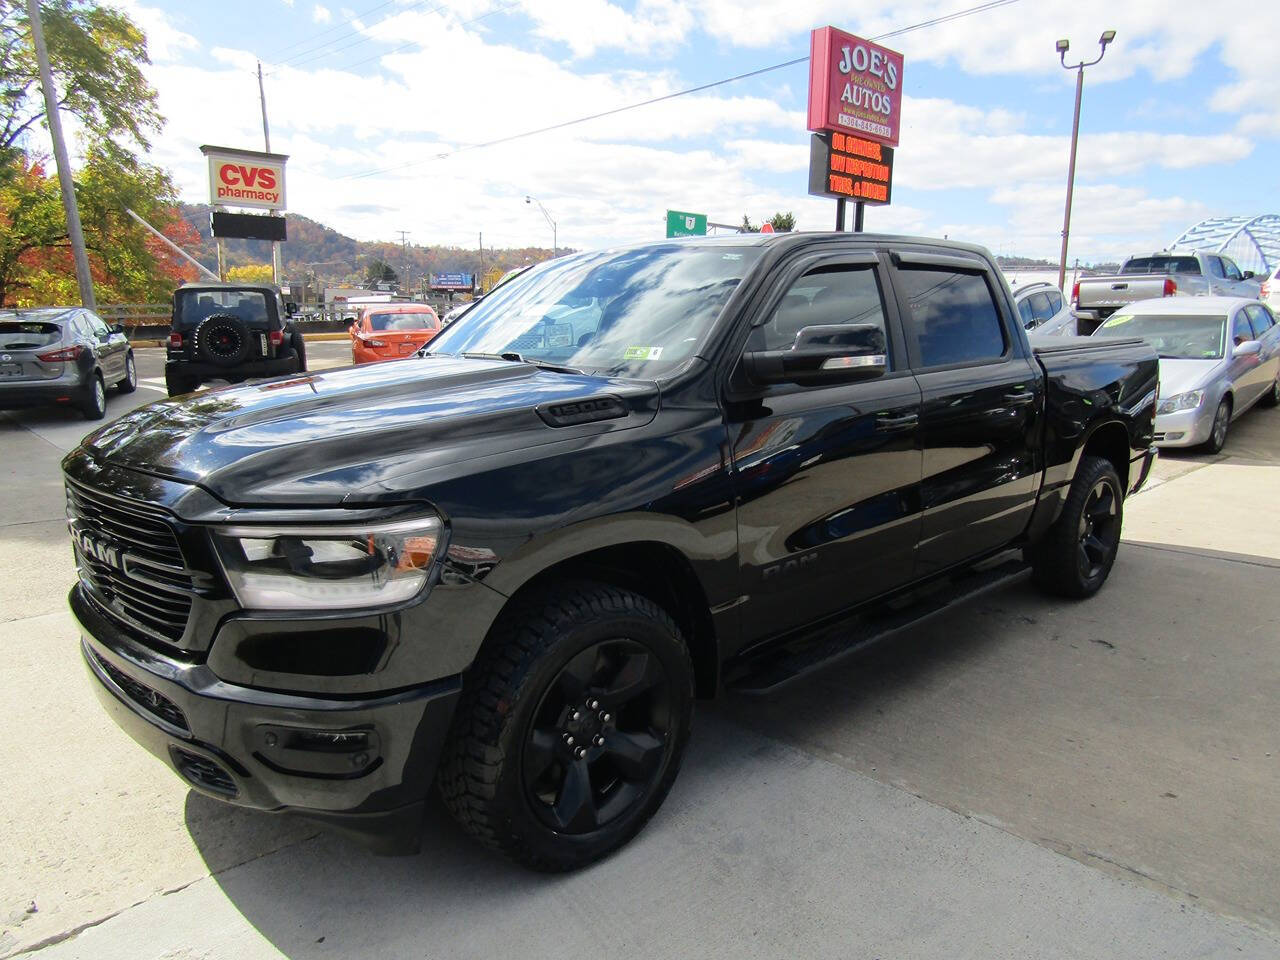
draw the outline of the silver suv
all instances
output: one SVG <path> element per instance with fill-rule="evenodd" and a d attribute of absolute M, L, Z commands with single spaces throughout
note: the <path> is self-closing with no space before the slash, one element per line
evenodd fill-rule
<path fill-rule="evenodd" d="M 1030 283 L 1015 288 L 1013 292 L 1021 323 L 1026 331 L 1034 338 L 1049 336 L 1073 336 L 1077 334 L 1076 319 L 1060 290 L 1051 283 L 1042 281 Z"/>
<path fill-rule="evenodd" d="M 65 404 L 78 407 L 87 419 L 100 420 L 106 415 L 106 387 L 113 386 L 121 393 L 132 393 L 137 387 L 137 373 L 133 353 L 122 325 L 109 326 L 93 312 L 79 307 L 57 307 L 17 311 L 0 311 L 0 410 L 50 404 Z"/>

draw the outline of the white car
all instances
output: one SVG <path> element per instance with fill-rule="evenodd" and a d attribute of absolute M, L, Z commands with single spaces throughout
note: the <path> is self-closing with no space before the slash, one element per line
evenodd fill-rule
<path fill-rule="evenodd" d="M 1060 290 L 1050 282 L 1034 282 L 1015 288 L 1013 292 L 1021 323 L 1029 335 L 1036 338 L 1055 336 L 1073 336 L 1077 334 L 1076 319 Z"/>
<path fill-rule="evenodd" d="M 1263 275 L 1264 278 L 1260 290 L 1259 299 L 1274 310 L 1280 310 L 1280 264 Z"/>

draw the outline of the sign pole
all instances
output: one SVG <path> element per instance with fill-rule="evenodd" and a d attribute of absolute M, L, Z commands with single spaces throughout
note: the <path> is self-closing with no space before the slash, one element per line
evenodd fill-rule
<path fill-rule="evenodd" d="M 842 197 L 837 199 L 835 231 L 840 232 L 845 232 L 846 200 Z"/>
<path fill-rule="evenodd" d="M 260 99 L 264 136 L 265 152 L 271 152 L 265 93 L 261 63 L 257 63 L 257 72 L 260 91 Z M 280 284 L 282 268 L 279 243 L 272 240 L 272 257 L 273 283 Z M 277 211 L 271 209 L 270 213 L 274 215 Z"/>
<path fill-rule="evenodd" d="M 854 232 L 863 232 L 864 228 L 864 221 L 865 203 L 862 201 L 857 201 L 855 205 L 854 228 Z"/>

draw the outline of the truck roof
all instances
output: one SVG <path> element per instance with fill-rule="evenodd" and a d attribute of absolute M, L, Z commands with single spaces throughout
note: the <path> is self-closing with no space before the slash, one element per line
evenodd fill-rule
<path fill-rule="evenodd" d="M 1120 308 L 1117 312 L 1140 315 L 1166 314 L 1171 315 L 1187 315 L 1226 314 L 1240 306 L 1258 303 L 1259 301 L 1245 297 L 1211 296 L 1177 296 L 1136 301 Z"/>
<path fill-rule="evenodd" d="M 282 291 L 278 285 L 267 283 L 204 281 L 197 281 L 182 284 L 178 287 L 177 291 L 192 290 L 259 290 L 279 295 Z"/>

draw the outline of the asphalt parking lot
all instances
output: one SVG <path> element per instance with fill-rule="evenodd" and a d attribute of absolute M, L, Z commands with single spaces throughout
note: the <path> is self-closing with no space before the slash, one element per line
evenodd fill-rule
<path fill-rule="evenodd" d="M 1149 488 L 1127 504 L 1124 547 L 1104 592 L 1082 604 L 1046 600 L 1025 584 L 1004 588 L 767 700 L 730 699 L 700 710 L 684 770 L 665 806 L 638 840 L 607 861 L 569 876 L 534 876 L 477 850 L 434 810 L 420 856 L 378 859 L 305 823 L 226 807 L 191 792 L 108 721 L 89 690 L 64 597 L 75 576 L 65 533 L 59 459 L 90 427 L 70 410 L 0 414 L 0 673 L 7 709 L 0 713 L 0 768 L 7 772 L 0 832 L 0 958 L 33 949 L 50 958 L 490 957 L 518 950 L 528 957 L 1275 957 L 1280 955 L 1280 593 L 1275 590 L 1280 564 L 1280 411 L 1255 410 L 1236 424 L 1222 456 L 1162 456 Z M 138 350 L 140 391 L 108 400 L 108 418 L 164 395 L 160 350 Z M 346 342 L 309 345 L 314 369 L 346 363 Z"/>

